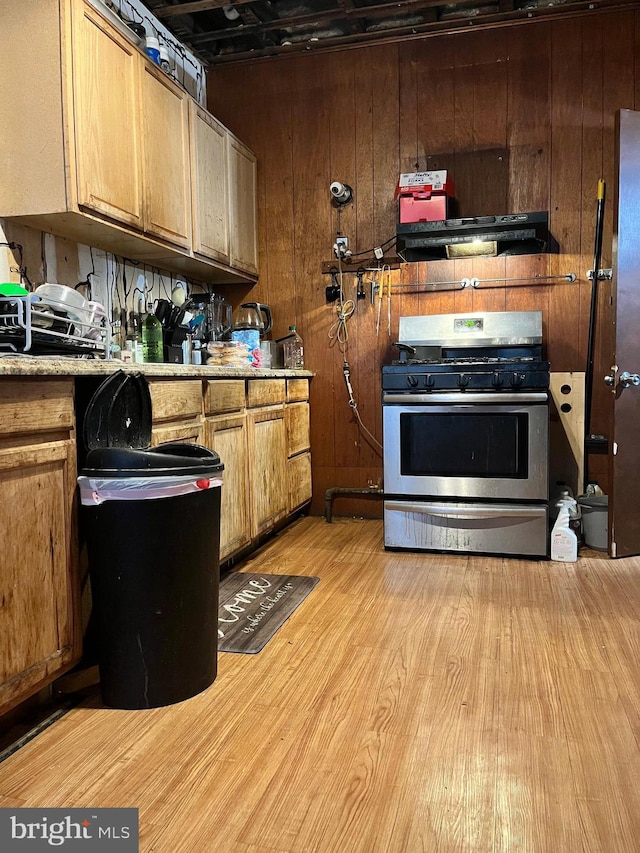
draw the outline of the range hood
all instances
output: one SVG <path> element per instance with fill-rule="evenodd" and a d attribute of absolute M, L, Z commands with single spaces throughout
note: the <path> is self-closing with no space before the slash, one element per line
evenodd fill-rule
<path fill-rule="evenodd" d="M 548 211 L 450 219 L 397 225 L 397 244 L 399 256 L 408 262 L 456 257 L 472 256 L 480 254 L 499 255 L 532 254 L 557 251 L 557 246 L 548 231 Z"/>

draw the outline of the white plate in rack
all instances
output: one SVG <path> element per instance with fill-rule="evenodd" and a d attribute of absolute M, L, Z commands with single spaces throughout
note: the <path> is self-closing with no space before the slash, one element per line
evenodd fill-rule
<path fill-rule="evenodd" d="M 44 302 L 53 308 L 58 311 L 63 311 L 72 319 L 80 323 L 86 323 L 88 315 L 88 304 L 86 299 L 77 291 L 72 288 L 63 285 L 51 283 L 46 283 L 37 287 L 35 291 L 36 295 Z"/>

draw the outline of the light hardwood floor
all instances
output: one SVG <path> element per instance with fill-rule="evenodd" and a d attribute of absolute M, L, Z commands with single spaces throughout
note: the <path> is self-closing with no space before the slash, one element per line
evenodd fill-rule
<path fill-rule="evenodd" d="M 513 851 L 561 853 L 639 851 L 640 840 L 640 559 L 611 560 L 589 551 L 575 564 L 479 557 L 383 552 L 380 521 L 308 519 L 300 520 L 244 565 L 242 570 L 320 576 L 321 582 L 259 655 L 220 654 L 218 679 L 205 693 L 178 705 L 149 711 L 113 711 L 92 703 L 77 707 L 0 765 L 0 806 L 138 806 L 143 853 L 268 853 L 403 853 Z"/>

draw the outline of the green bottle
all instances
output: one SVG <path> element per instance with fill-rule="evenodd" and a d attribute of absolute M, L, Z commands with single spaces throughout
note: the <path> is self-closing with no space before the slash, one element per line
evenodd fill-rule
<path fill-rule="evenodd" d="M 146 363 L 163 363 L 163 348 L 162 327 L 160 322 L 153 312 L 152 302 L 147 303 L 147 310 L 142 321 L 142 343 L 143 361 Z"/>

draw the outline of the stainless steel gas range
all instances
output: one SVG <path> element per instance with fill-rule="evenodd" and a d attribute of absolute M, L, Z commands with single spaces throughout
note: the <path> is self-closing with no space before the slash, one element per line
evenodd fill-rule
<path fill-rule="evenodd" d="M 384 459 L 384 534 L 386 548 L 548 557 L 548 405 L 549 365 L 542 357 L 542 314 L 538 311 L 400 317 L 399 360 L 382 368 Z"/>

